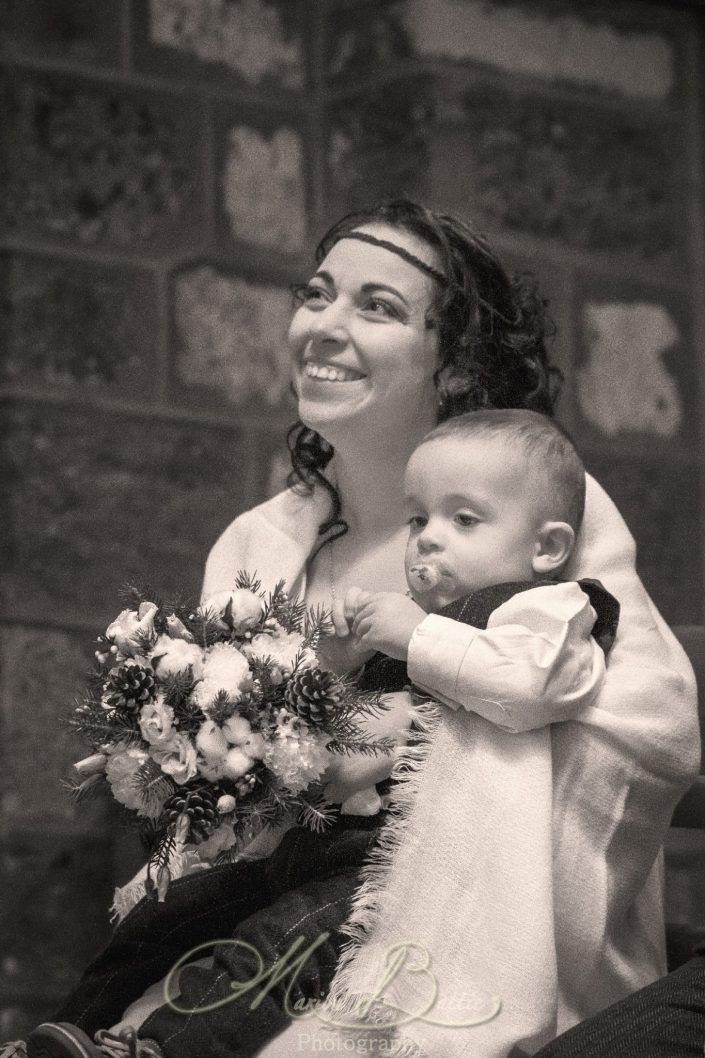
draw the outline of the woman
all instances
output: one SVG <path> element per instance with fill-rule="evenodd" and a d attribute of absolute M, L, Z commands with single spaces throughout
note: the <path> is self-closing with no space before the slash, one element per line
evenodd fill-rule
<path fill-rule="evenodd" d="M 327 234 L 318 250 L 318 272 L 301 291 L 289 333 L 300 420 L 291 435 L 294 487 L 234 521 L 215 544 L 206 566 L 203 597 L 231 586 L 238 568 L 256 571 L 268 587 L 281 577 L 309 603 L 335 609 L 347 587 L 405 591 L 403 559 L 406 531 L 401 518 L 403 469 L 413 448 L 439 420 L 479 406 L 524 407 L 551 413 L 554 375 L 545 356 L 542 304 L 509 279 L 486 245 L 459 222 L 404 200 L 344 219 Z M 553 877 L 550 844 L 543 849 L 542 874 L 531 854 L 517 862 L 513 847 L 496 851 L 517 869 L 516 884 L 494 886 L 479 872 L 465 906 L 444 909 L 467 927 L 470 910 L 483 918 L 483 951 L 474 954 L 470 928 L 462 943 L 490 970 L 504 1007 L 473 1029 L 442 1029 L 419 1020 L 404 1029 L 409 1054 L 468 1054 L 499 1058 L 520 1044 L 529 1053 L 570 1025 L 663 973 L 659 843 L 674 804 L 697 768 L 697 721 L 692 677 L 686 658 L 647 598 L 634 571 L 634 544 L 613 505 L 594 482 L 589 483 L 585 522 L 571 575 L 599 577 L 622 603 L 622 619 L 600 703 L 614 719 L 614 741 L 656 748 L 648 802 L 631 805 L 629 778 L 621 775 L 599 810 L 599 845 L 588 863 L 573 863 L 564 855 Z M 289 834 L 265 869 L 252 864 L 242 892 L 265 887 L 264 876 L 274 862 L 307 897 L 296 924 L 310 916 L 340 943 L 339 925 L 350 915 L 350 889 L 374 836 L 377 820 L 347 817 L 343 844 L 330 837 L 306 846 L 303 857 Z M 329 793 L 345 803 L 389 772 L 388 762 L 346 760 L 329 771 Z M 261 1053 L 281 1056 L 320 1050 L 320 1021 L 289 1027 Z M 571 775 L 559 774 L 551 791 L 551 751 L 543 760 L 543 786 L 555 800 L 559 833 L 570 835 Z M 156 1037 L 166 1056 L 191 1054 L 187 1039 L 199 1041 L 198 1028 L 156 1032 L 159 1011 L 140 1028 L 140 1035 Z M 352 640 L 332 639 L 325 645 L 329 661 L 343 671 L 365 660 Z M 224 875 L 181 881 L 182 902 L 213 907 L 208 892 Z M 630 861 L 610 862 L 608 828 L 625 825 L 634 831 Z M 317 873 L 345 847 L 323 906 Z M 440 822 L 424 868 L 443 847 L 452 861 L 452 842 Z M 65 1007 L 62 1018 L 77 1021 L 86 1011 L 85 986 Z M 399 731 L 409 720 L 402 706 L 379 721 L 381 728 Z M 319 964 L 317 983 L 323 995 L 333 976 L 333 958 Z M 406 921 L 423 928 L 419 905 L 401 911 L 400 930 Z M 595 977 L 596 993 L 585 995 L 586 958 Z M 271 1032 L 279 1031 L 287 1021 L 272 1011 Z M 138 932 L 145 908 L 136 908 L 130 924 Z M 107 971 L 92 995 L 103 994 L 112 971 Z M 511 840 L 521 840 L 519 805 Z M 556 892 L 572 891 L 568 905 L 551 896 Z M 567 919 L 578 902 L 578 929 Z M 570 871 L 582 874 L 576 888 Z"/>

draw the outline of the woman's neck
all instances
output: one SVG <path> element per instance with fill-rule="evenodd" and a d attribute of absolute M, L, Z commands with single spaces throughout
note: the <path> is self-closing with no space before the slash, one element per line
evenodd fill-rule
<path fill-rule="evenodd" d="M 362 447 L 358 444 L 350 455 L 336 447 L 334 458 L 326 475 L 334 482 L 342 503 L 342 516 L 355 536 L 377 535 L 391 529 L 397 529 L 402 525 L 404 494 L 404 471 L 413 446 L 396 447 L 374 445 Z"/>

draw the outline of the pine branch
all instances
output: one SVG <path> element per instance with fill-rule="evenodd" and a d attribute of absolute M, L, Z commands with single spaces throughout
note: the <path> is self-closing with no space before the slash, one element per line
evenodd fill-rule
<path fill-rule="evenodd" d="M 358 753 L 365 756 L 389 755 L 394 751 L 396 744 L 395 740 L 385 736 L 376 740 L 346 739 L 335 738 L 326 743 L 326 749 L 334 753 L 344 754 L 348 756 Z"/>
<path fill-rule="evenodd" d="M 321 790 L 314 790 L 309 792 L 308 797 L 301 796 L 302 805 L 301 810 L 297 819 L 297 823 L 317 833 L 321 832 L 332 825 L 339 815 L 339 808 L 326 800 Z"/>
<path fill-rule="evenodd" d="M 262 584 L 255 574 L 251 574 L 243 568 L 237 572 L 234 584 L 234 588 L 248 590 L 258 595 L 262 592 Z"/>
<path fill-rule="evenodd" d="M 176 790 L 176 784 L 164 774 L 158 764 L 149 758 L 145 763 L 141 765 L 135 774 L 132 781 L 135 788 L 139 793 L 146 811 L 152 816 L 158 813 L 164 803 Z"/>
<path fill-rule="evenodd" d="M 97 774 L 89 776 L 85 779 L 80 781 L 72 780 L 61 780 L 60 783 L 63 788 L 67 790 L 72 799 L 75 804 L 81 804 L 99 795 L 102 795 L 108 786 L 107 780 L 103 774 Z"/>
<path fill-rule="evenodd" d="M 146 602 L 151 602 L 157 605 L 161 609 L 163 604 L 159 595 L 146 581 L 136 580 L 125 582 L 118 591 L 118 597 L 134 609 L 138 609 L 141 603 Z"/>
<path fill-rule="evenodd" d="M 316 650 L 322 636 L 332 634 L 334 630 L 330 613 L 323 606 L 319 605 L 307 609 L 304 615 L 301 629 L 304 639 L 305 646 Z"/>

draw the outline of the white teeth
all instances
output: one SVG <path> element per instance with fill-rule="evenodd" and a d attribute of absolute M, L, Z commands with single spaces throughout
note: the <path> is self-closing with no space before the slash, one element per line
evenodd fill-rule
<path fill-rule="evenodd" d="M 309 377 L 331 381 L 342 382 L 354 381 L 364 377 L 361 373 L 344 367 L 322 364 L 317 363 L 313 361 L 307 361 L 304 366 L 305 374 Z"/>

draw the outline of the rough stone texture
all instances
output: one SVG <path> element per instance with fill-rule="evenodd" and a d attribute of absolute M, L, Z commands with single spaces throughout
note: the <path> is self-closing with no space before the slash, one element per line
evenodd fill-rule
<path fill-rule="evenodd" d="M 12 255 L 7 261 L 5 292 L 2 302 L 6 339 L 0 369 L 3 380 L 15 385 L 100 394 L 113 393 L 148 399 L 154 388 L 153 288 L 150 280 L 142 273 L 36 255 Z"/>
<path fill-rule="evenodd" d="M 429 78 L 421 75 L 379 86 L 362 96 L 337 107 L 333 114 L 327 156 L 331 197 L 328 219 L 333 220 L 346 210 L 401 194 L 415 195 L 421 186 L 428 160 L 428 142 L 431 107 L 431 90 Z"/>
<path fill-rule="evenodd" d="M 269 130 L 257 129 L 242 124 L 230 128 L 224 135 L 222 169 L 222 205 L 233 239 L 286 252 L 296 252 L 306 244 L 306 185 L 304 169 L 302 140 L 298 132 L 288 126 Z"/>
<path fill-rule="evenodd" d="M 139 0 L 137 15 L 138 40 L 137 53 L 139 66 L 173 77 L 177 75 L 212 80 L 214 76 L 256 88 L 299 88 L 303 85 L 305 60 L 301 44 L 300 7 L 298 0 Z"/>
<path fill-rule="evenodd" d="M 246 486 L 256 457 L 239 446 L 235 431 L 159 421 L 113 417 L 76 409 L 56 409 L 49 413 L 39 405 L 12 408 L 8 420 L 5 458 L 11 474 L 8 484 L 9 567 L 2 586 L 3 609 L 96 623 L 96 632 L 120 609 L 117 591 L 131 575 L 147 580 L 166 596 L 175 592 L 194 593 L 199 591 L 204 560 L 219 531 L 247 504 Z"/>
<path fill-rule="evenodd" d="M 331 80 L 344 86 L 367 75 L 388 69 L 389 65 L 411 57 L 414 53 L 413 45 L 403 19 L 406 1 L 391 3 L 377 0 L 374 4 L 361 9 L 355 6 L 336 11 L 332 6 L 327 9 L 326 40 L 326 74 Z"/>
<path fill-rule="evenodd" d="M 198 108 L 183 101 L 136 93 L 122 86 L 112 89 L 52 76 L 22 74 L 6 80 L 0 87 L 0 115 L 6 138 L 4 143 L 6 182 L 2 203 L 5 220 L 13 227 L 76 239 L 85 243 L 192 245 L 197 241 L 200 225 L 197 185 Z"/>
<path fill-rule="evenodd" d="M 177 348 L 176 361 L 179 380 L 189 401 L 193 400 L 195 386 L 203 389 L 211 401 L 224 401 L 238 407 L 254 402 L 272 405 L 280 404 L 289 386 L 290 365 L 286 344 L 286 335 L 291 314 L 292 294 L 282 288 L 254 283 L 220 272 L 209 266 L 201 266 L 177 276 L 174 282 L 173 297 Z"/>
<path fill-rule="evenodd" d="M 473 87 L 438 87 L 441 98 L 429 144 L 429 167 L 423 191 L 447 207 L 476 218 L 477 222 L 557 240 L 566 245 L 593 250 L 629 251 L 647 258 L 674 251 L 677 241 L 676 204 L 680 198 L 676 184 L 681 153 L 678 129 L 669 126 L 640 124 L 632 117 L 603 108 L 532 94 L 515 93 L 494 83 L 478 81 Z"/>
<path fill-rule="evenodd" d="M 621 455 L 615 449 L 602 455 L 583 452 L 587 468 L 613 499 L 635 538 L 637 546 L 637 568 L 645 585 L 665 619 L 671 624 L 698 624 L 705 620 L 702 562 L 702 524 L 699 510 L 700 468 L 698 460 L 680 463 L 661 460 L 647 452 L 637 455 Z"/>
<path fill-rule="evenodd" d="M 0 959 L 0 992 L 23 993 L 41 1004 L 25 1013 L 39 1019 L 50 1016 L 109 935 L 109 908 L 112 891 L 110 850 L 105 838 L 80 837 L 62 838 L 36 830 L 4 835 L 0 867 L 2 883 L 2 955 Z M 32 1027 L 18 1011 L 8 1029 L 24 1031 Z"/>
<path fill-rule="evenodd" d="M 12 819 L 17 826 L 32 821 L 47 826 L 52 822 L 71 823 L 78 828 L 95 828 L 104 824 L 104 808 L 97 799 L 77 806 L 61 782 L 75 779 L 71 764 L 91 752 L 91 748 L 77 737 L 65 723 L 76 697 L 83 692 L 91 665 L 91 638 L 87 633 L 84 638 L 50 629 L 28 629 L 19 627 L 3 627 L 0 637 L 2 664 L 0 681 L 2 728 L 0 783 L 3 820 Z"/>
<path fill-rule="evenodd" d="M 119 64 L 121 45 L 121 21 L 123 16 L 124 0 L 112 0 L 108 3 L 97 3 L 93 0 L 6 0 L 6 7 L 3 13 L 4 26 L 1 32 L 6 46 L 11 53 L 35 56 L 43 60 L 50 58 L 73 63 L 96 65 L 115 65 Z"/>
<path fill-rule="evenodd" d="M 605 19 L 580 17 L 577 11 L 556 14 L 548 4 L 543 12 L 520 4 L 481 0 L 408 0 L 407 23 L 419 55 L 486 64 L 510 73 L 593 86 L 609 91 L 645 100 L 664 99 L 674 84 L 674 51 L 672 43 L 663 35 L 632 24 L 631 32 L 621 31 Z"/>
<path fill-rule="evenodd" d="M 625 302 L 604 301 L 585 304 L 582 315 L 583 341 L 586 348 L 584 360 L 576 372 L 576 389 L 581 412 L 590 425 L 609 438 L 625 432 L 635 432 L 668 439 L 676 439 L 683 430 L 684 408 L 677 381 L 669 369 L 668 354 L 679 343 L 680 337 L 676 322 L 665 306 L 644 301 Z"/>

